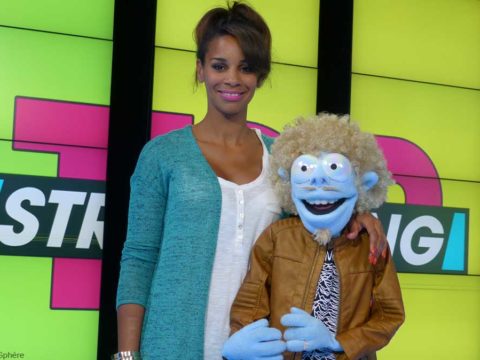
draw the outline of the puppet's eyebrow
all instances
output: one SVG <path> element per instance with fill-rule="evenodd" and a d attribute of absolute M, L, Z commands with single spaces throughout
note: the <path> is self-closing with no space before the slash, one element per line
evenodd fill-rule
<path fill-rule="evenodd" d="M 333 186 L 325 186 L 321 187 L 323 189 L 321 190 L 328 191 L 335 191 L 340 192 L 340 191 L 337 187 Z"/>
<path fill-rule="evenodd" d="M 325 191 L 333 191 L 340 192 L 340 191 L 337 187 L 333 186 L 318 186 L 304 185 L 306 186 L 301 186 L 302 189 L 309 191 L 311 190 L 311 191 L 319 189 L 321 189 Z"/>

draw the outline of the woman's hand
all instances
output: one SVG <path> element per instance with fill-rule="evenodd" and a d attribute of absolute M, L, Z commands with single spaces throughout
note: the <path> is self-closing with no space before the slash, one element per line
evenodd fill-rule
<path fill-rule="evenodd" d="M 352 217 L 347 226 L 348 231 L 347 238 L 352 239 L 356 238 L 361 230 L 365 228 L 369 235 L 370 241 L 370 247 L 369 262 L 374 265 L 375 265 L 380 255 L 384 258 L 386 257 L 388 243 L 381 222 L 370 213 L 364 213 L 360 214 L 356 214 Z"/>

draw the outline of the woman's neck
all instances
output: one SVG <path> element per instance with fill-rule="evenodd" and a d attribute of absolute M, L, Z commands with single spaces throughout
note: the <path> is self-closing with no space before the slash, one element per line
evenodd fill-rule
<path fill-rule="evenodd" d="M 245 118 L 228 119 L 211 116 L 208 113 L 202 121 L 194 125 L 194 134 L 199 141 L 203 141 L 236 145 L 243 143 L 251 134 L 252 130 L 247 127 L 247 122 Z"/>

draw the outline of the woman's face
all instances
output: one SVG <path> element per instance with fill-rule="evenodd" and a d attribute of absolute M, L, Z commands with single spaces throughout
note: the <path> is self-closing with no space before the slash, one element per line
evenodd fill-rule
<path fill-rule="evenodd" d="M 236 39 L 229 35 L 225 35 L 214 38 L 210 43 L 203 64 L 197 59 L 197 72 L 198 80 L 205 83 L 208 100 L 208 112 L 217 114 L 227 118 L 231 118 L 242 117 L 246 119 L 248 105 L 253 97 L 258 84 L 257 75 L 252 71 L 244 59 L 244 55 Z"/>

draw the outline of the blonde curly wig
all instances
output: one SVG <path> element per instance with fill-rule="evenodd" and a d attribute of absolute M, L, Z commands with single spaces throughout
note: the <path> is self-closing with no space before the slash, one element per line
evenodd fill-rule
<path fill-rule="evenodd" d="M 330 152 L 341 153 L 349 159 L 357 176 L 356 184 L 359 195 L 355 209 L 358 212 L 364 212 L 380 206 L 386 199 L 387 187 L 394 183 L 390 173 L 387 168 L 385 159 L 373 135 L 369 133 L 361 132 L 357 124 L 351 121 L 348 115 L 340 116 L 328 113 L 322 113 L 306 118 L 300 117 L 294 120 L 292 124 L 285 126 L 284 130 L 275 140 L 271 148 L 270 177 L 282 207 L 287 213 L 298 214 L 291 198 L 291 188 L 290 181 L 283 180 L 278 174 L 278 169 L 283 167 L 289 174 L 293 161 L 302 154 L 318 155 L 322 152 Z M 361 177 L 368 171 L 375 171 L 379 178 L 378 183 L 365 193 L 361 185 Z"/>

